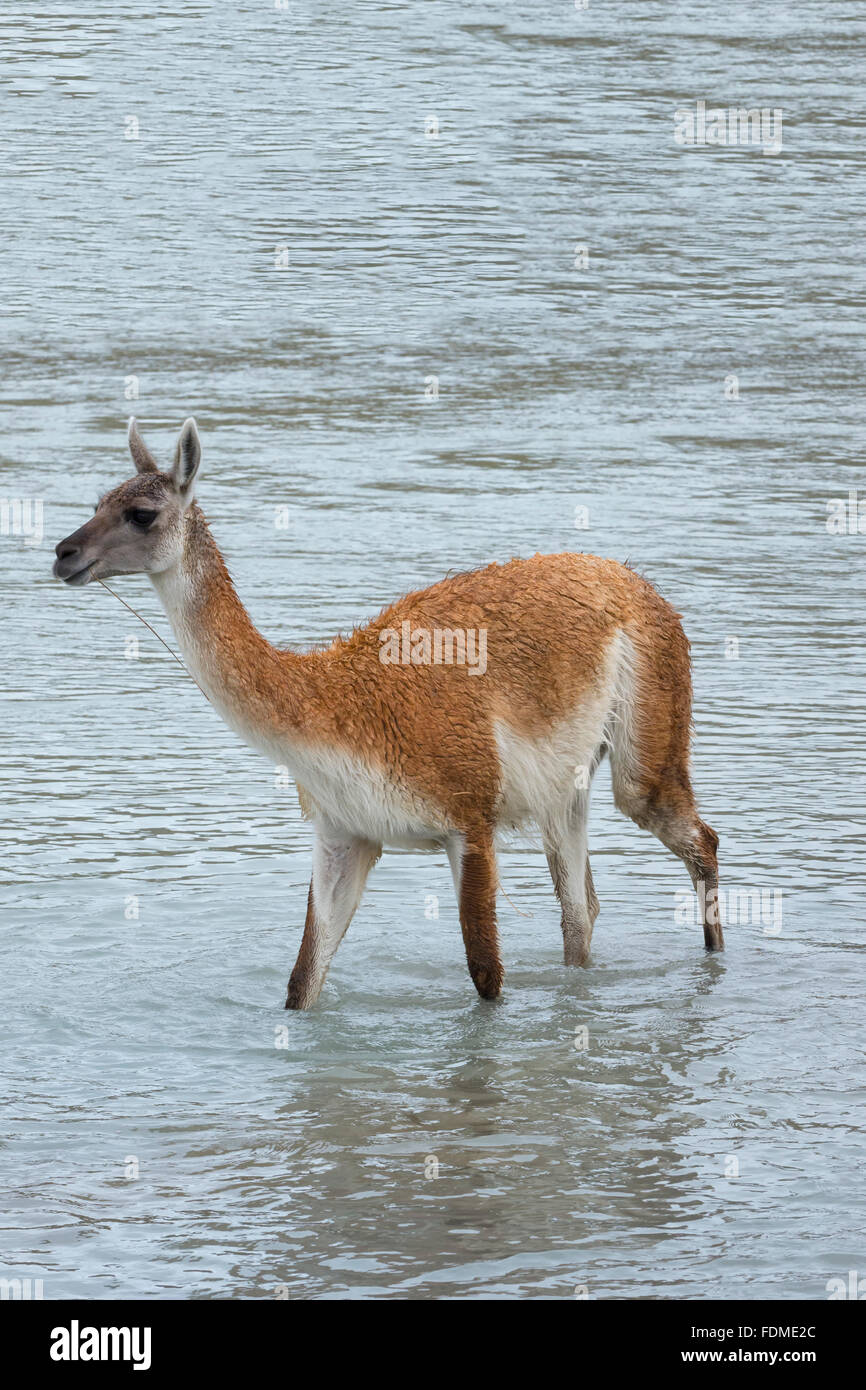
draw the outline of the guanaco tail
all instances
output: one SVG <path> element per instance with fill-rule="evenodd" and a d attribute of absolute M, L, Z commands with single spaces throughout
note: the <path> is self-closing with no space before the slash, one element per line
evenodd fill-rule
<path fill-rule="evenodd" d="M 652 585 L 623 564 L 585 554 L 538 555 L 454 576 L 400 599 L 365 627 L 321 650 L 303 653 L 275 648 L 256 630 L 239 598 L 193 491 L 202 448 L 191 418 L 181 428 L 172 468 L 162 472 L 131 419 L 128 442 L 137 473 L 102 497 L 92 518 L 57 546 L 53 574 L 73 587 L 120 574 L 147 573 L 164 606 L 188 670 L 232 729 L 296 779 L 299 799 L 314 828 L 312 875 L 301 947 L 289 981 L 286 1008 L 307 1009 L 319 996 L 329 965 L 359 903 L 368 874 L 385 846 L 446 851 L 453 875 L 469 974 L 484 1000 L 499 996 L 503 977 L 496 922 L 495 832 L 534 824 L 539 829 L 559 903 L 566 965 L 586 964 L 598 905 L 588 856 L 587 819 L 592 776 L 607 753 L 616 806 L 684 861 L 702 902 L 705 947 L 724 948 L 718 905 L 717 836 L 698 816 L 689 773 L 691 686 L 689 647 L 678 616 Z"/>

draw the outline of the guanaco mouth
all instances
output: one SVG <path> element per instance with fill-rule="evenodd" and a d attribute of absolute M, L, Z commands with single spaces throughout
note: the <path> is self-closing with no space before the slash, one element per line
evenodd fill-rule
<path fill-rule="evenodd" d="M 58 559 L 53 566 L 53 574 L 68 585 L 78 587 L 85 585 L 93 578 L 93 570 L 99 561 L 94 561 L 68 575 L 62 573 L 61 568 L 64 562 Z"/>

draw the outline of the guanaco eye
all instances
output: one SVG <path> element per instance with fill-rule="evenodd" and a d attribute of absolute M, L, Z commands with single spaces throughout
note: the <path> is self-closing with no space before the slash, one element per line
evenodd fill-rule
<path fill-rule="evenodd" d="M 136 526 L 143 528 L 150 526 L 157 516 L 157 512 L 151 509 L 135 508 L 131 508 L 127 514 L 127 518 Z"/>

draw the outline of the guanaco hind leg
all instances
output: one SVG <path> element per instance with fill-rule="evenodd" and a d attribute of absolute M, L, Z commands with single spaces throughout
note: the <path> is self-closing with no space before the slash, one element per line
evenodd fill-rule
<path fill-rule="evenodd" d="M 718 836 L 698 815 L 688 770 L 686 745 L 677 760 L 671 752 L 669 763 L 654 774 L 645 766 L 636 772 L 637 764 L 633 752 L 615 744 L 611 753 L 613 787 L 615 804 L 641 828 L 649 830 L 685 864 L 703 907 L 703 925 L 704 943 L 708 950 L 724 950 L 724 939 L 718 900 Z"/>
<path fill-rule="evenodd" d="M 567 826 L 554 834 L 549 830 L 544 836 L 544 845 L 553 884 L 562 909 L 562 927 L 565 964 L 575 966 L 584 965 L 588 957 L 594 922 L 598 912 L 598 903 L 589 866 L 587 841 L 588 795 L 581 795 L 576 798 Z"/>
<path fill-rule="evenodd" d="M 587 852 L 585 882 L 586 890 L 586 894 L 591 923 L 593 927 L 598 916 L 600 908 L 600 904 L 596 892 L 590 864 L 589 856 Z"/>

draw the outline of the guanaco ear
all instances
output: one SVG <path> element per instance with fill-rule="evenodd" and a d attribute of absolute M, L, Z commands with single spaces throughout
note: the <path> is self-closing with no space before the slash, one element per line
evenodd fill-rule
<path fill-rule="evenodd" d="M 145 444 L 138 430 L 135 417 L 130 417 L 128 428 L 128 439 L 130 451 L 138 473 L 159 472 L 158 465 Z"/>
<path fill-rule="evenodd" d="M 201 457 L 201 446 L 195 420 L 189 417 L 181 428 L 177 443 L 171 477 L 176 489 L 187 502 L 192 499 L 192 485 L 198 469 Z"/>

